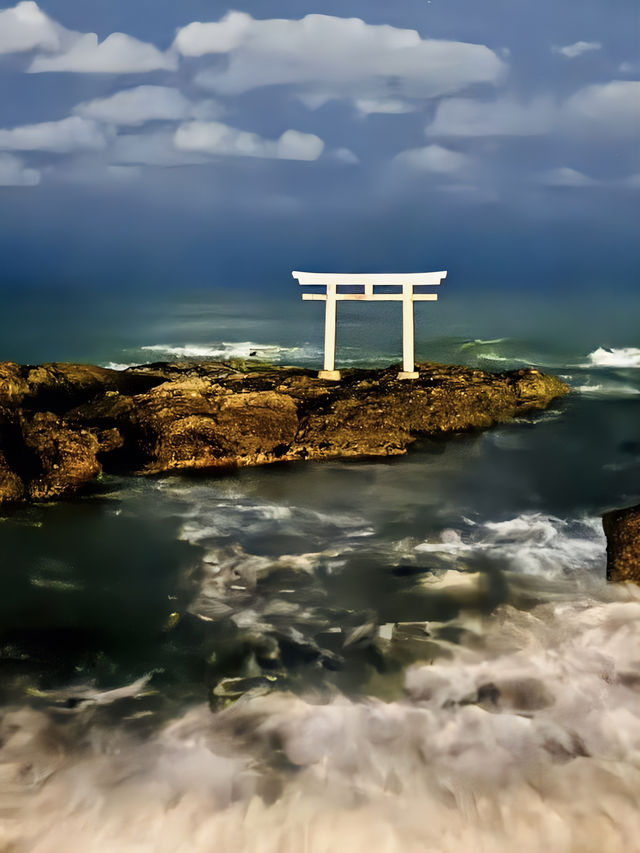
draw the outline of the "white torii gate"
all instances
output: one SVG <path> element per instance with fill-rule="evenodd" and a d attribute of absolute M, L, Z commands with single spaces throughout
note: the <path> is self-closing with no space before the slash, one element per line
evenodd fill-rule
<path fill-rule="evenodd" d="M 337 301 L 401 301 L 403 306 L 403 369 L 398 375 L 398 379 L 416 379 L 419 374 L 415 371 L 414 316 L 414 301 L 437 301 L 437 293 L 414 293 L 414 286 L 440 285 L 447 275 L 447 271 L 405 274 L 336 274 L 293 271 L 292 275 L 301 285 L 326 286 L 326 293 L 302 293 L 302 300 L 325 301 L 324 369 L 319 372 L 319 378 L 339 380 L 341 376 L 340 371 L 335 369 Z M 400 292 L 374 292 L 377 286 L 402 288 Z M 343 292 L 338 290 L 339 286 L 363 288 L 360 292 Z"/>

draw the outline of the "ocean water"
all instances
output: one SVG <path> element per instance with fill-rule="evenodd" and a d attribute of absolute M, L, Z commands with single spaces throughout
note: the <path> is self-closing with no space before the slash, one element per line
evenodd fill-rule
<path fill-rule="evenodd" d="M 640 781 L 640 590 L 606 583 L 602 511 L 640 501 L 640 299 L 615 303 L 607 291 L 596 294 L 457 293 L 452 289 L 417 312 L 417 358 L 462 363 L 498 371 L 531 364 L 563 376 L 574 392 L 545 411 L 483 433 L 419 442 L 404 458 L 269 466 L 216 477 L 106 478 L 94 493 L 73 501 L 2 511 L 0 520 L 0 849 L 20 851 L 249 851 L 253 853 L 325 853 L 329 851 L 623 853 L 639 849 L 637 830 Z M 321 362 L 322 313 L 317 305 L 299 303 L 291 297 L 228 293 L 14 294 L 0 321 L 0 358 L 26 362 L 79 360 L 119 367 L 152 360 L 249 358 L 315 367 Z M 337 358 L 342 365 L 389 364 L 399 359 L 398 306 L 346 306 L 340 317 Z"/>

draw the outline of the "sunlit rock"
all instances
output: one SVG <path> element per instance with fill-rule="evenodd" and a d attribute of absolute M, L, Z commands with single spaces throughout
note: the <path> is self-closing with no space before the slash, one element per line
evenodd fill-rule
<path fill-rule="evenodd" d="M 607 579 L 611 581 L 633 581 L 640 584 L 640 505 L 607 513 L 603 517 L 603 525 L 607 540 Z"/>
<path fill-rule="evenodd" d="M 104 472 L 153 474 L 192 469 L 228 470 L 239 467 L 308 459 L 399 455 L 419 438 L 489 427 L 535 409 L 543 409 L 570 389 L 565 384 L 532 368 L 496 374 L 463 367 L 428 363 L 418 364 L 418 379 L 398 382 L 396 369 L 343 371 L 341 382 L 326 382 L 308 370 L 245 362 L 241 367 L 219 362 L 160 363 L 119 371 L 88 365 L 56 364 L 23 366 L 8 362 L 0 364 L 0 427 L 0 479 L 0 501 L 41 500 L 74 494 Z"/>

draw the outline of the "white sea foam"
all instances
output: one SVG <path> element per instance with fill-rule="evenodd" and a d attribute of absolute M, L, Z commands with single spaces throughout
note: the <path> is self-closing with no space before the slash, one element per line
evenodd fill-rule
<path fill-rule="evenodd" d="M 414 547 L 417 552 L 435 553 L 454 557 L 477 554 L 483 554 L 492 558 L 500 565 L 511 571 L 559 578 L 563 574 L 599 568 L 603 562 L 605 541 L 600 518 L 571 519 L 567 520 L 540 513 L 525 513 L 514 518 L 499 522 L 488 522 L 458 531 L 453 529 L 443 531 L 438 541 L 422 542 Z"/>
<path fill-rule="evenodd" d="M 635 368 L 640 367 L 640 348 L 633 347 L 613 348 L 608 348 L 600 347 L 588 354 L 588 363 L 590 366 L 628 368 Z"/>
<path fill-rule="evenodd" d="M 615 382 L 607 382 L 605 383 L 588 383 L 574 387 L 574 390 L 581 394 L 599 396 L 622 397 L 637 396 L 640 392 L 640 388 Z"/>
<path fill-rule="evenodd" d="M 163 344 L 158 344 L 142 346 L 141 350 L 173 357 L 187 359 L 207 358 L 225 360 L 231 358 L 244 358 L 255 357 L 279 362 L 291 358 L 298 360 L 316 356 L 320 352 L 308 347 L 288 347 L 272 344 L 262 344 L 249 341 L 241 342 L 222 342 L 215 344 L 187 344 L 183 345 Z"/>
<path fill-rule="evenodd" d="M 492 339 L 477 339 L 466 341 L 460 345 L 460 349 L 465 349 L 476 346 L 485 346 L 499 344 L 504 342 L 508 340 L 507 338 L 496 338 Z"/>
<path fill-rule="evenodd" d="M 513 362 L 519 361 L 519 359 L 512 357 L 507 357 L 499 355 L 495 353 L 479 353 L 478 358 L 489 361 L 500 362 L 500 363 Z"/>
<path fill-rule="evenodd" d="M 287 503 L 251 495 L 232 479 L 216 480 L 203 485 L 185 484 L 173 478 L 155 480 L 154 488 L 172 503 L 171 513 L 175 512 L 174 501 L 179 504 L 179 516 L 183 519 L 178 537 L 195 545 L 222 537 L 231 537 L 236 541 L 241 541 L 251 534 L 264 534 L 272 537 L 275 533 L 305 537 L 321 534 L 335 541 L 352 536 L 370 536 L 373 531 L 368 521 L 361 514 L 327 510 L 321 511 L 301 504 Z"/>
<path fill-rule="evenodd" d="M 604 599 L 545 604 L 527 613 L 505 605 L 485 621 L 483 634 L 469 647 L 452 647 L 451 657 L 407 671 L 405 701 L 302 698 L 285 692 L 251 696 L 214 715 L 203 705 L 166 725 L 148 740 L 138 740 L 118 729 L 94 727 L 90 739 L 83 734 L 88 718 L 80 714 L 62 726 L 52 715 L 23 708 L 6 711 L 0 725 L 0 780 L 5 798 L 0 840 L 5 848 L 45 853 L 113 853 L 232 850 L 236 853 L 325 853 L 339 849 L 353 853 L 513 853 L 625 853 L 637 849 L 637 793 L 640 788 L 640 658 L 640 590 L 620 587 L 609 589 Z"/>
<path fill-rule="evenodd" d="M 127 363 L 115 362 L 111 361 L 101 365 L 108 369 L 122 371 L 137 365 L 134 363 Z"/>

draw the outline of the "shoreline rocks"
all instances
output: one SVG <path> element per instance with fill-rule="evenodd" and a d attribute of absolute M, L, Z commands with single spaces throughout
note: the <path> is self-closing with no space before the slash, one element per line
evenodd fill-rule
<path fill-rule="evenodd" d="M 627 508 L 616 510 L 606 513 L 603 517 L 603 526 L 607 541 L 607 580 L 615 582 L 622 581 L 632 581 L 640 584 L 640 505 Z"/>
<path fill-rule="evenodd" d="M 148 474 L 197 469 L 226 470 L 238 467 L 308 459 L 400 455 L 418 438 L 482 429 L 530 411 L 542 409 L 570 390 L 562 381 L 532 368 L 496 374 L 459 366 L 421 363 L 418 380 L 398 381 L 396 367 L 380 370 L 346 370 L 340 383 L 318 379 L 314 371 L 256 363 L 190 362 L 150 364 L 119 371 L 89 365 L 55 364 L 28 366 L 0 362 L 0 503 L 50 499 L 72 495 L 95 480 L 102 472 Z"/>

